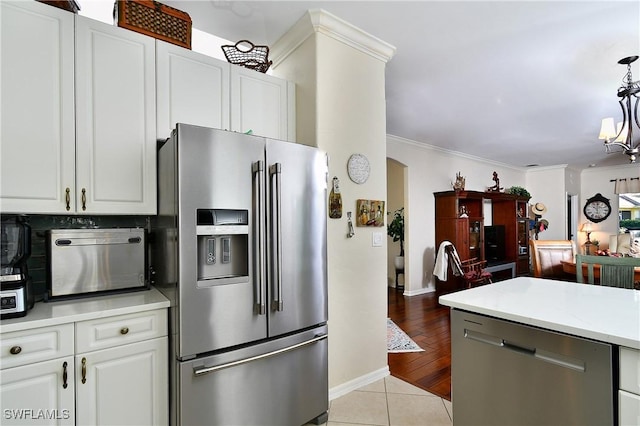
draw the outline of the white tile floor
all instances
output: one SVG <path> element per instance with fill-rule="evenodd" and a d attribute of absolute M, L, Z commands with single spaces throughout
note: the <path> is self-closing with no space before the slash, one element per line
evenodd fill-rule
<path fill-rule="evenodd" d="M 441 425 L 452 426 L 452 406 L 450 402 L 392 376 L 388 376 L 384 379 L 349 393 L 330 402 L 328 422 L 326 426 L 366 425 L 371 426 L 400 426 L 423 425 L 436 426 Z"/>

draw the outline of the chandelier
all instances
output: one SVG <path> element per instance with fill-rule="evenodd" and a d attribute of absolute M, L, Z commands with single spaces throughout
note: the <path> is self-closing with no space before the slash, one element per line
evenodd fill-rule
<path fill-rule="evenodd" d="M 604 139 L 604 143 L 607 153 L 622 151 L 630 157 L 630 162 L 635 163 L 640 151 L 640 121 L 638 115 L 638 106 L 640 102 L 640 81 L 633 82 L 631 68 L 631 64 L 638 59 L 638 56 L 631 56 L 619 60 L 618 64 L 627 65 L 627 71 L 622 84 L 617 93 L 623 116 L 623 121 L 617 123 L 617 127 L 614 127 L 614 118 L 603 118 L 599 139 Z M 634 132 L 638 133 L 634 141 Z M 636 128 L 634 131 L 634 122 Z"/>

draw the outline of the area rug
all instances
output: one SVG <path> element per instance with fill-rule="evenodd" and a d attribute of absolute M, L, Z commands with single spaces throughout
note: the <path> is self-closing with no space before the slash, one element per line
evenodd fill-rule
<path fill-rule="evenodd" d="M 387 320 L 387 339 L 388 353 L 394 353 L 417 352 L 424 351 L 403 331 L 389 318 Z"/>

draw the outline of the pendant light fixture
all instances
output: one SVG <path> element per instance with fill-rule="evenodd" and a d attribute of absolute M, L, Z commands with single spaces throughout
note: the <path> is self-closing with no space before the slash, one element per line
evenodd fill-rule
<path fill-rule="evenodd" d="M 627 72 L 623 80 L 622 86 L 618 90 L 619 103 L 622 109 L 623 121 L 614 126 L 614 118 L 603 118 L 599 137 L 604 143 L 607 153 L 621 151 L 628 155 L 631 163 L 635 163 L 638 158 L 640 150 L 640 121 L 638 115 L 638 108 L 640 101 L 640 81 L 633 82 L 631 68 L 631 64 L 637 60 L 639 56 L 631 56 L 619 60 L 618 64 L 627 65 Z"/>

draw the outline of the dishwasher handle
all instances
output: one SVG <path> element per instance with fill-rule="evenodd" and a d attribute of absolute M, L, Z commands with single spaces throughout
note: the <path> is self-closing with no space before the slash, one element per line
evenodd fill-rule
<path fill-rule="evenodd" d="M 541 349 L 528 347 L 510 342 L 505 339 L 472 330 L 464 329 L 464 337 L 481 343 L 512 351 L 526 356 L 530 356 L 536 359 L 580 372 L 586 372 L 585 361 Z"/>

